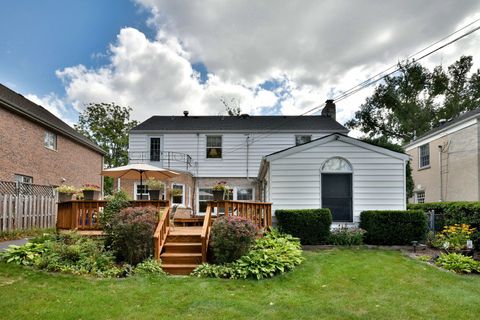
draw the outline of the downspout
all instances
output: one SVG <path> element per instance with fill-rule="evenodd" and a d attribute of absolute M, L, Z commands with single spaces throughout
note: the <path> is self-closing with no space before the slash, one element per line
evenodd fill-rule
<path fill-rule="evenodd" d="M 442 165 L 442 146 L 440 145 L 438 146 L 439 154 L 439 165 L 440 183 L 440 197 L 439 201 L 442 202 L 443 200 L 443 182 Z"/>
<path fill-rule="evenodd" d="M 249 178 L 249 144 L 250 136 L 248 133 L 246 136 L 246 173 L 247 181 Z"/>

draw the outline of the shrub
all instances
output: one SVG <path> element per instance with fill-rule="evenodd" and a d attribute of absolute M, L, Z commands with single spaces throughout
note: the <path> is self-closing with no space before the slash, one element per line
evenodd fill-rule
<path fill-rule="evenodd" d="M 214 257 L 215 262 L 220 264 L 234 261 L 244 255 L 255 242 L 255 237 L 257 233 L 257 229 L 253 222 L 244 218 L 233 216 L 217 218 L 212 226 L 211 233 L 211 240 L 210 244 Z"/>
<path fill-rule="evenodd" d="M 427 230 L 427 218 L 424 212 L 420 210 L 408 210 L 404 211 L 400 210 L 396 211 L 363 211 L 360 216 L 360 227 L 366 231 L 364 240 L 366 244 L 385 245 L 410 245 L 412 241 L 417 241 L 425 238 Z"/>
<path fill-rule="evenodd" d="M 330 234 L 330 228 L 332 221 L 332 216 L 329 209 L 324 208 L 322 209 L 312 209 L 290 210 L 276 210 L 275 215 L 277 219 L 280 232 L 287 233 L 299 238 L 302 244 L 318 244 L 326 242 Z"/>
<path fill-rule="evenodd" d="M 351 246 L 354 245 L 363 245 L 363 237 L 365 233 L 365 230 L 358 228 L 343 226 L 339 228 L 335 228 L 331 233 L 329 239 L 329 243 L 335 245 Z"/>
<path fill-rule="evenodd" d="M 147 259 L 137 265 L 133 271 L 134 274 L 144 276 L 152 275 L 161 276 L 166 275 L 166 274 L 163 270 L 159 261 L 152 259 Z"/>
<path fill-rule="evenodd" d="M 192 274 L 193 276 L 202 277 L 220 278 L 241 279 L 251 278 L 256 279 L 268 278 L 293 269 L 303 261 L 299 240 L 289 235 L 281 234 L 275 230 L 266 234 L 263 238 L 257 239 L 255 244 L 248 253 L 236 261 L 232 263 L 221 265 L 217 265 L 203 264 L 196 268 Z"/>
<path fill-rule="evenodd" d="M 432 246 L 439 248 L 443 248 L 448 250 L 459 251 L 466 248 L 467 244 L 467 241 L 472 239 L 472 237 L 475 233 L 476 229 L 472 228 L 467 224 L 456 224 L 449 226 L 445 226 L 443 230 L 439 233 L 437 233 L 433 241 L 431 242 Z"/>
<path fill-rule="evenodd" d="M 110 224 L 113 217 L 119 213 L 123 209 L 130 205 L 130 197 L 125 191 L 121 190 L 113 194 L 106 205 L 103 212 L 100 216 L 100 222 L 104 230 L 104 231 L 108 233 L 108 229 L 110 228 Z"/>
<path fill-rule="evenodd" d="M 448 270 L 453 271 L 457 273 L 465 273 L 480 272 L 480 262 L 476 261 L 471 257 L 469 257 L 456 253 L 449 253 L 447 254 L 441 254 L 439 258 L 435 262 L 436 265 Z"/>
<path fill-rule="evenodd" d="M 153 251 L 153 236 L 158 220 L 158 211 L 153 207 L 129 207 L 122 210 L 112 218 L 110 235 L 112 240 L 111 247 L 115 253 L 119 261 L 125 261 L 130 264 L 135 265 L 152 255 Z"/>
<path fill-rule="evenodd" d="M 434 203 L 412 204 L 407 205 L 409 209 L 420 209 L 426 212 L 431 210 L 435 211 L 435 214 L 440 216 L 443 215 L 443 221 L 439 221 L 437 230 L 441 230 L 445 225 L 464 224 L 468 224 L 478 229 L 480 228 L 480 202 L 432 202 Z"/>

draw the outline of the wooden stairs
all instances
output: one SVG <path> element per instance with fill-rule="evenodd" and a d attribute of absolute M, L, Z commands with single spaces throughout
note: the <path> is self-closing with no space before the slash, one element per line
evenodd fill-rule
<path fill-rule="evenodd" d="M 202 227 L 196 226 L 183 227 L 171 226 L 164 244 L 160 257 L 164 271 L 173 275 L 189 275 L 196 267 L 202 263 L 202 244 L 201 239 Z"/>

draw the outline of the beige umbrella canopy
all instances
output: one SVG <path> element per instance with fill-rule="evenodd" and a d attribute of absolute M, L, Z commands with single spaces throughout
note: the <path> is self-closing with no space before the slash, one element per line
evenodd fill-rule
<path fill-rule="evenodd" d="M 160 180 L 167 180 L 174 177 L 180 175 L 179 173 L 166 169 L 147 164 L 130 164 L 128 165 L 106 169 L 101 172 L 101 175 L 116 178 L 121 178 L 130 179 L 134 180 L 140 178 L 141 185 L 143 183 L 143 178 L 154 178 Z"/>

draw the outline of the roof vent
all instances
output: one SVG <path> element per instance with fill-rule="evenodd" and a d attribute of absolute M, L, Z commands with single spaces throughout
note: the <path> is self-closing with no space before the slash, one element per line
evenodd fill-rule
<path fill-rule="evenodd" d="M 244 119 L 248 118 L 249 116 L 249 114 L 243 113 L 245 114 L 241 114 L 240 117 Z"/>
<path fill-rule="evenodd" d="M 187 110 L 183 111 L 184 116 L 187 117 L 188 117 L 189 113 L 189 112 L 190 111 Z"/>

